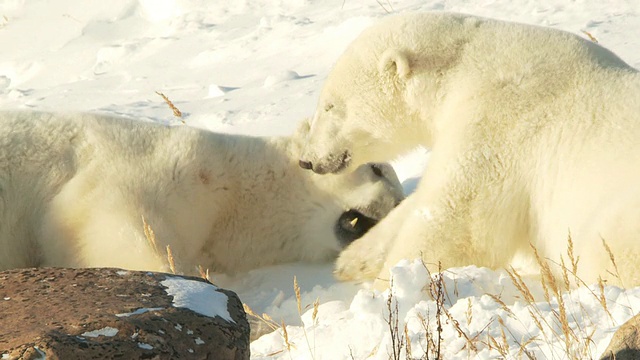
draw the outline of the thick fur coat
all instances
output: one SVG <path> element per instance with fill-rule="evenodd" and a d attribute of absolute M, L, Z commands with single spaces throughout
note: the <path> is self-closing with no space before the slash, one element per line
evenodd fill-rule
<path fill-rule="evenodd" d="M 262 266 L 295 261 L 326 261 L 335 258 L 344 245 L 359 236 L 390 211 L 403 198 L 402 189 L 392 168 L 386 164 L 367 164 L 347 174 L 325 178 L 300 169 L 297 164 L 301 140 L 308 129 L 306 122 L 301 126 L 300 133 L 289 138 L 259 138 L 213 133 L 184 126 L 175 127 L 92 114 L 54 114 L 23 111 L 0 113 L 0 269 L 37 266 L 93 267 L 103 266 L 151 270 L 167 270 L 166 249 L 169 245 L 180 272 L 194 273 L 197 266 L 220 272 L 243 271 Z M 151 244 L 142 219 L 154 233 L 155 245 Z M 362 218 L 361 224 L 352 220 L 357 217 Z"/>

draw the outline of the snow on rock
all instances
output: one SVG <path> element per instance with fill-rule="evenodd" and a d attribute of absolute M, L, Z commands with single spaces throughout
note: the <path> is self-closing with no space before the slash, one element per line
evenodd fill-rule
<path fill-rule="evenodd" d="M 156 307 L 154 308 L 141 308 L 134 311 L 133 312 L 116 314 L 115 316 L 120 317 L 129 317 L 129 316 L 142 314 L 151 311 L 157 311 L 165 309 L 161 307 Z"/>
<path fill-rule="evenodd" d="M 92 337 L 104 336 L 111 337 L 115 336 L 118 332 L 119 330 L 115 328 L 111 327 L 105 327 L 100 329 L 99 329 L 82 333 L 80 336 L 87 337 Z"/>
<path fill-rule="evenodd" d="M 154 347 L 150 345 L 145 343 L 138 342 L 137 345 L 139 348 L 147 350 L 152 350 L 153 348 Z"/>
<path fill-rule="evenodd" d="M 224 294 L 218 291 L 217 287 L 209 283 L 177 277 L 170 277 L 160 283 L 166 288 L 167 294 L 173 296 L 173 307 L 187 308 L 197 313 L 210 317 L 214 317 L 218 316 L 228 322 L 235 322 L 231 317 L 228 310 L 228 297 Z"/>

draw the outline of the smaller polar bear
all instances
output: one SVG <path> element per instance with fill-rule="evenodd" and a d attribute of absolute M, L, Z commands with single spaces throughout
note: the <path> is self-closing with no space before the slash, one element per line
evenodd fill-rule
<path fill-rule="evenodd" d="M 27 112 L 1 112 L 0 120 L 0 269 L 41 266 L 86 267 L 112 267 L 167 271 L 166 245 L 170 245 L 179 272 L 194 273 L 198 265 L 213 271 L 231 273 L 268 265 L 296 261 L 324 261 L 334 259 L 342 247 L 359 237 L 403 200 L 402 187 L 389 164 L 366 164 L 351 173 L 327 178 L 304 171 L 297 166 L 297 156 L 308 125 L 303 123 L 300 133 L 290 138 L 260 138 L 213 133 L 184 126 L 176 127 L 89 114 L 58 114 Z M 155 234 L 156 247 L 152 247 L 144 232 L 143 217 Z"/>
<path fill-rule="evenodd" d="M 416 191 L 368 234 L 351 244 L 339 257 L 335 274 L 342 279 L 388 279 L 388 268 L 403 258 L 422 258 L 430 270 L 436 270 L 440 261 L 445 268 L 472 264 L 494 268 L 509 267 L 516 258 L 534 260 L 531 243 L 541 256 L 556 264 L 569 264 L 568 235 L 572 238 L 574 259 L 579 259 L 578 276 L 589 284 L 597 281 L 599 276 L 613 284 L 640 286 L 640 74 L 607 49 L 581 37 L 557 30 L 450 13 L 425 13 L 393 16 L 364 31 L 337 61 L 324 86 L 299 165 L 320 174 L 332 173 L 369 161 L 386 161 L 419 145 L 432 149 L 429 165 Z M 614 254 L 617 268 L 610 262 L 609 250 Z"/>

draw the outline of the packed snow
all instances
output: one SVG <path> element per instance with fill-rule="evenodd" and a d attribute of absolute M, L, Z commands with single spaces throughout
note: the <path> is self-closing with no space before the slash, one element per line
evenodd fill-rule
<path fill-rule="evenodd" d="M 92 337 L 92 338 L 101 336 L 112 337 L 116 335 L 119 331 L 118 329 L 111 327 L 106 327 L 99 329 L 85 332 L 80 335 L 80 336 L 87 337 Z"/>
<path fill-rule="evenodd" d="M 172 303 L 174 307 L 189 309 L 197 313 L 210 317 L 219 317 L 226 321 L 235 323 L 228 311 L 228 299 L 227 295 L 219 291 L 217 287 L 206 282 L 188 279 L 176 276 L 172 276 L 161 282 L 167 294 L 173 297 Z"/>
<path fill-rule="evenodd" d="M 127 317 L 135 315 L 143 314 L 147 312 L 163 310 L 165 308 L 160 307 L 157 307 L 153 308 L 140 308 L 132 312 L 115 314 L 116 317 Z"/>
<path fill-rule="evenodd" d="M 252 0 L 217 1 L 191 0 L 116 0 L 105 2 L 80 2 L 72 0 L 4 0 L 0 2 L 0 108 L 23 108 L 66 111 L 93 111 L 182 126 L 192 126 L 219 132 L 266 136 L 290 134 L 301 119 L 312 114 L 322 84 L 335 59 L 362 29 L 391 13 L 434 10 L 454 11 L 557 28 L 595 39 L 635 67 L 640 67 L 640 2 L 628 0 L 473 0 L 361 0 Z M 281 328 L 251 343 L 253 359 L 386 359 L 394 355 L 392 332 L 397 318 L 396 342 L 403 341 L 398 358 L 405 358 L 408 340 L 412 357 L 434 356 L 439 346 L 444 359 L 539 358 L 598 358 L 619 326 L 640 310 L 640 290 L 593 285 L 563 292 L 561 297 L 547 295 L 538 278 L 523 275 L 524 283 L 506 271 L 471 267 L 448 269 L 442 275 L 443 306 L 437 306 L 438 288 L 430 288 L 428 275 L 420 262 L 406 262 L 394 267 L 392 295 L 369 290 L 370 284 L 338 283 L 333 278 L 331 264 L 289 264 L 228 276 L 212 274 L 213 282 L 233 290 L 258 314 L 266 313 L 277 322 L 285 321 L 288 342 Z M 429 155 L 424 149 L 394 163 L 407 192 L 414 190 Z M 215 291 L 203 291 L 198 304 L 220 304 Z M 156 91 L 165 94 L 183 114 L 178 120 Z M 301 316 L 293 288 L 294 275 L 300 287 Z M 192 306 L 194 297 L 175 306 Z M 170 286 L 183 286 L 182 280 L 170 280 Z M 319 299 L 316 317 L 312 304 Z M 437 332 L 439 318 L 443 330 Z"/>

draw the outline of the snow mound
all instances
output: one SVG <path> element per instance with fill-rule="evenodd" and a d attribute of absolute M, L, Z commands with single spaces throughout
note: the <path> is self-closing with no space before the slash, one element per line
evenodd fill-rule
<path fill-rule="evenodd" d="M 264 87 L 268 88 L 272 87 L 276 84 L 284 82 L 299 79 L 302 77 L 296 72 L 291 70 L 286 70 L 284 71 L 267 76 L 264 82 Z"/>

